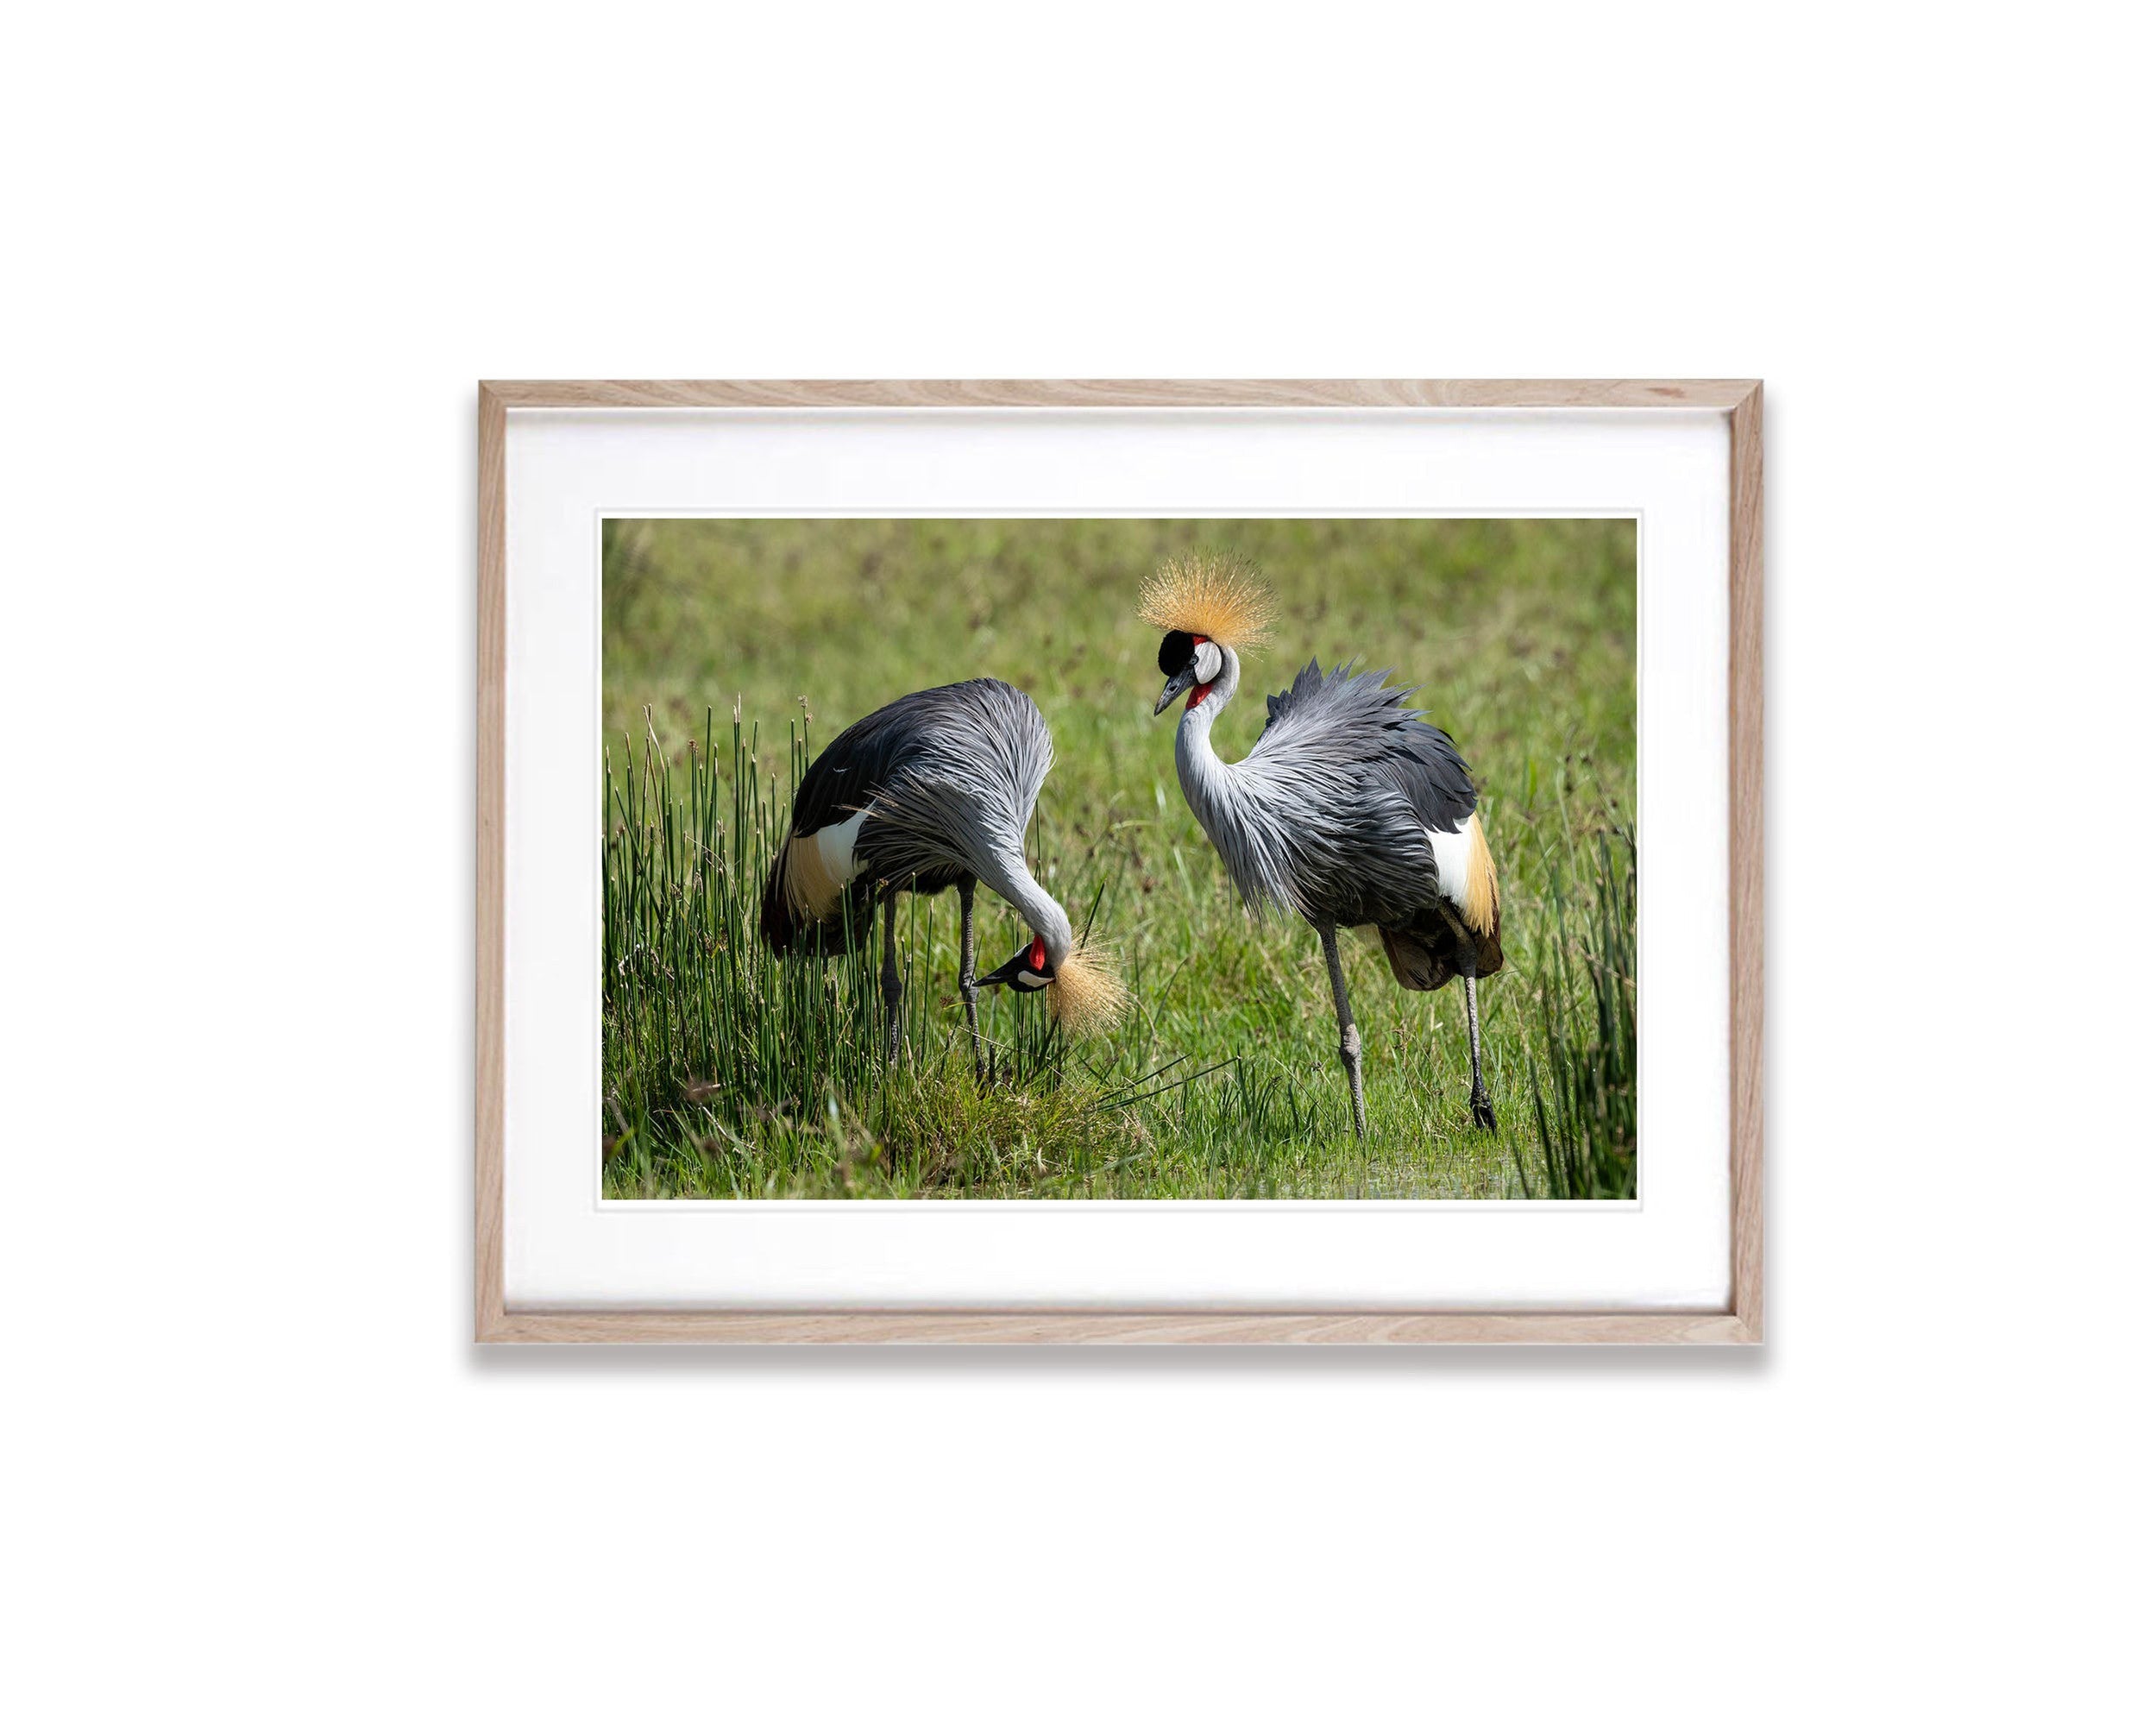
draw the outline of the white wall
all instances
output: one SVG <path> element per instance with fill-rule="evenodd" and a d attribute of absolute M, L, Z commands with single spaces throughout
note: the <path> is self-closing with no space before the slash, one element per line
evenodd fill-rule
<path fill-rule="evenodd" d="M 0 1256 L 10 1310 L 3 1696 L 15 1717 L 1364 1717 L 1435 1709 L 1457 1718 L 2093 1713 L 2125 1704 L 2127 1647 L 2146 1630 L 2146 1092 L 2143 700 L 2149 602 L 2146 47 L 2065 3 L 2007 33 L 1957 11 L 1489 9 L 1423 23 L 1361 6 L 1198 20 L 1160 6 L 720 21 L 713 9 L 164 9 L 18 19 L 9 54 L 6 605 L 9 1173 Z M 1758 1355 L 477 1355 L 468 1315 L 473 393 L 479 375 L 1608 375 L 1767 377 L 1772 599 L 1771 1346 Z"/>

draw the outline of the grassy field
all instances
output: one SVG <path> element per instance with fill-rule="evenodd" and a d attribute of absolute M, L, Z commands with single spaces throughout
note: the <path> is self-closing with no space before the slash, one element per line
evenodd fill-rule
<path fill-rule="evenodd" d="M 610 521 L 605 539 L 606 1190 L 611 1197 L 1375 1198 L 1629 1195 L 1633 1189 L 1634 542 L 1630 521 L 996 520 Z M 1402 992 L 1373 947 L 1342 941 L 1364 1052 L 1371 1137 L 1355 1138 L 1322 958 L 1307 925 L 1248 919 L 1176 784 L 1172 711 L 1153 721 L 1158 635 L 1132 616 L 1139 582 L 1165 557 L 1198 551 L 1253 563 L 1280 599 L 1275 650 L 1246 661 L 1243 690 L 1214 733 L 1223 759 L 1239 759 L 1264 725 L 1264 698 L 1309 658 L 1393 667 L 1475 771 L 1503 887 L 1505 970 L 1482 988 L 1485 1063 L 1500 1130 L 1470 1126 L 1462 991 Z M 1036 878 L 1120 951 L 1136 1006 L 1109 1039 L 1073 1043 L 1047 1027 L 1039 1000 L 984 992 L 984 1030 L 998 1046 L 997 1080 L 977 1086 L 956 993 L 956 899 L 915 900 L 903 924 L 907 1055 L 884 1071 L 875 979 L 860 960 L 777 965 L 754 938 L 764 870 L 805 763 L 847 723 L 905 691 L 980 675 L 998 676 L 1031 694 L 1052 727 L 1058 752 L 1030 835 Z M 977 921 L 984 972 L 1021 943 L 1016 916 L 984 892 Z"/>

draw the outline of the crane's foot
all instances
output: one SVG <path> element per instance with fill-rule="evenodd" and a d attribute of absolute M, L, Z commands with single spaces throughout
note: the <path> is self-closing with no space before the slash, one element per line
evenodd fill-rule
<path fill-rule="evenodd" d="M 1474 1087 L 1471 1096 L 1471 1109 L 1474 1124 L 1480 1129 L 1495 1131 L 1497 1124 L 1493 1105 L 1487 1090 L 1479 1081 Z"/>
<path fill-rule="evenodd" d="M 883 979 L 883 997 L 886 1014 L 885 1049 L 887 1066 L 895 1066 L 899 1059 L 902 1037 L 902 985 L 896 964 L 887 964 Z"/>
<path fill-rule="evenodd" d="M 896 914 L 896 887 L 888 888 L 883 896 L 883 936 L 881 978 L 882 991 L 886 1013 L 886 1068 L 897 1065 L 902 1037 L 902 1008 L 903 979 L 898 959 Z"/>
<path fill-rule="evenodd" d="M 961 992 L 971 1042 L 973 1067 L 977 1087 L 985 1087 L 989 1076 L 977 1024 L 977 990 L 970 977 L 961 979 Z"/>
<path fill-rule="evenodd" d="M 1361 1041 L 1358 1029 L 1350 1023 L 1342 1033 L 1340 1049 L 1341 1057 L 1350 1086 L 1353 1117 L 1358 1140 L 1367 1139 L 1367 1120 L 1361 1061 Z"/>

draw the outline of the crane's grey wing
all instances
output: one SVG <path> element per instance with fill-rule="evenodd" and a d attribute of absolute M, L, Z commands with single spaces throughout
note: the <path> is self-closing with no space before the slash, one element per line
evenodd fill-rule
<path fill-rule="evenodd" d="M 814 758 L 796 790 L 790 832 L 795 834 L 811 833 L 843 820 L 869 806 L 877 792 L 897 775 L 926 727 L 933 727 L 947 703 L 948 689 L 936 689 L 908 694 L 865 715 L 845 729 Z"/>
<path fill-rule="evenodd" d="M 1385 671 L 1357 675 L 1346 667 L 1322 678 L 1313 661 L 1284 695 L 1268 699 L 1268 725 L 1251 759 L 1271 748 L 1306 774 L 1311 761 L 1355 759 L 1360 779 L 1345 801 L 1354 812 L 1340 856 L 1331 859 L 1325 911 L 1336 922 L 1378 925 L 1396 979 L 1411 989 L 1441 987 L 1470 954 L 1479 974 L 1492 975 L 1502 967 L 1501 922 L 1494 862 L 1482 831 L 1473 780 L 1451 738 L 1406 704 L 1415 689 L 1386 688 Z"/>
<path fill-rule="evenodd" d="M 936 772 L 984 760 L 999 781 L 996 789 L 1021 800 L 1028 815 L 1052 762 L 1052 743 L 1044 721 L 1028 696 L 996 679 L 977 679 L 903 696 L 848 726 L 813 761 L 795 792 L 790 832 L 796 834 L 818 830 L 871 806 L 878 796 L 907 775 Z"/>
<path fill-rule="evenodd" d="M 764 938 L 776 952 L 833 945 L 834 928 L 850 922 L 849 935 L 857 940 L 866 925 L 869 895 L 878 880 L 903 879 L 919 891 L 935 891 L 984 872 L 982 865 L 1005 842 L 1015 853 L 1053 755 L 1047 727 L 1029 699 L 1006 683 L 982 679 L 908 694 L 871 713 L 840 733 L 813 761 L 796 791 L 788 840 L 777 848 L 765 890 L 762 918 Z"/>
<path fill-rule="evenodd" d="M 1231 818 L 1205 822 L 1248 903 L 1290 907 L 1311 920 L 1352 926 L 1399 922 L 1434 906 L 1441 890 L 1430 833 L 1455 833 L 1474 809 L 1474 788 L 1451 741 L 1404 703 L 1413 690 L 1386 687 L 1386 671 L 1357 673 L 1350 665 L 1324 675 L 1314 659 L 1298 672 L 1290 688 L 1267 698 L 1267 725 L 1239 770 L 1222 777 L 1221 797 L 1235 804 Z"/>
<path fill-rule="evenodd" d="M 858 841 L 864 811 L 903 769 L 924 712 L 933 710 L 939 689 L 904 696 L 872 712 L 843 730 L 813 760 L 796 790 L 788 836 L 776 847 L 763 896 L 760 922 L 764 942 L 776 953 L 839 950 L 865 939 L 871 928 L 873 877 L 867 875 Z"/>
<path fill-rule="evenodd" d="M 1299 671 L 1291 689 L 1267 697 L 1268 721 L 1250 756 L 1252 764 L 1270 757 L 1308 772 L 1313 766 L 1367 775 L 1398 790 L 1425 827 L 1452 833 L 1477 809 L 1477 796 L 1468 769 L 1449 734 L 1423 721 L 1425 713 L 1405 705 L 1417 689 L 1387 686 L 1388 670 L 1356 674 L 1350 665 L 1323 676 L 1314 659 Z"/>
<path fill-rule="evenodd" d="M 977 877 L 997 878 L 1001 861 L 1023 853 L 1025 829 L 1053 762 L 1053 742 L 1046 721 L 1028 696 L 1001 680 L 983 678 L 924 692 L 912 716 L 908 749 L 896 771 L 877 786 L 861 842 L 873 866 L 888 878 L 955 869 Z"/>

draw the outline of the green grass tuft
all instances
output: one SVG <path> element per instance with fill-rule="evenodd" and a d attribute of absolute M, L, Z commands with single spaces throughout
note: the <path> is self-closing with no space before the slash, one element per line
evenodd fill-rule
<path fill-rule="evenodd" d="M 1531 1168 L 1523 1160 L 1516 1164 L 1523 1189 L 1537 1197 L 1575 1199 L 1628 1199 L 1637 1196 L 1636 1031 L 1635 938 L 1637 887 L 1636 847 L 1630 831 L 1602 834 L 1593 852 L 1586 925 L 1574 929 L 1572 906 L 1562 895 L 1552 902 L 1559 936 L 1549 949 L 1551 970 L 1537 989 L 1540 1016 L 1539 1059 L 1528 1067 L 1540 1158 Z"/>

